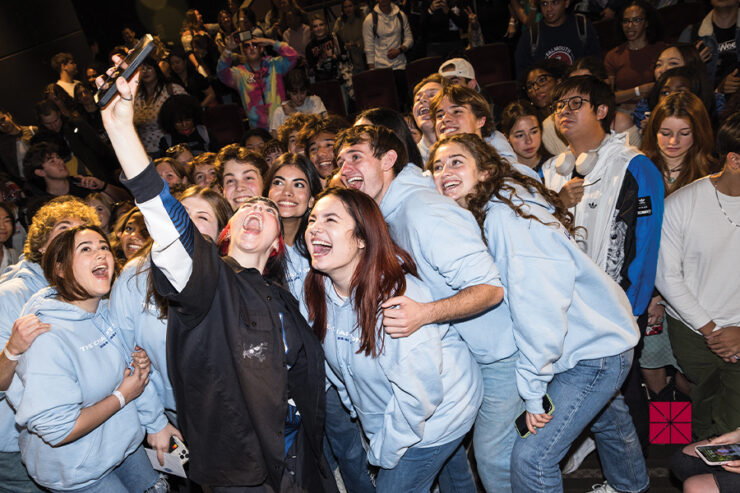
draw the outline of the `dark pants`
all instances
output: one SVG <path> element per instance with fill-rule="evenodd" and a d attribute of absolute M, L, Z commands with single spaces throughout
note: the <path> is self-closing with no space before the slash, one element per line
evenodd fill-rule
<path fill-rule="evenodd" d="M 671 470 L 678 479 L 682 482 L 691 477 L 699 475 L 712 474 L 719 489 L 720 493 L 734 493 L 740 491 L 740 474 L 738 474 L 726 471 L 719 466 L 710 466 L 705 463 L 700 458 L 691 456 L 684 454 L 682 450 L 677 450 L 671 458 Z"/>
<path fill-rule="evenodd" d="M 667 315 L 668 332 L 674 353 L 679 365 L 692 385 L 690 395 L 692 402 L 692 435 L 698 441 L 733 430 L 740 426 L 740 363 L 727 363 L 708 348 L 703 336 L 695 332 L 680 321 Z"/>
<path fill-rule="evenodd" d="M 642 387 L 642 377 L 639 362 L 647 320 L 647 314 L 644 314 L 637 319 L 638 327 L 641 335 L 640 340 L 634 350 L 634 357 L 630 371 L 621 389 L 622 394 L 627 405 L 635 427 L 636 432 L 642 448 L 644 452 L 649 444 L 649 404 L 645 393 Z"/>

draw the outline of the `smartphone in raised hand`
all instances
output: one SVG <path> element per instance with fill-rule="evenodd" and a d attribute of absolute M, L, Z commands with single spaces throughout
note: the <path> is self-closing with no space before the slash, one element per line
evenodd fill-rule
<path fill-rule="evenodd" d="M 103 82 L 94 96 L 95 101 L 100 108 L 105 107 L 113 98 L 117 92 L 116 81 L 118 77 L 130 78 L 152 51 L 155 47 L 153 37 L 149 34 L 145 34 L 131 51 L 127 55 L 123 61 L 116 66 L 112 73 L 103 76 Z"/>

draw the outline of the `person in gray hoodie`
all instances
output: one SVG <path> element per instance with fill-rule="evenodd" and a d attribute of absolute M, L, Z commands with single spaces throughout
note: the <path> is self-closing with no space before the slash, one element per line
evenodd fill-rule
<path fill-rule="evenodd" d="M 82 225 L 61 233 L 51 242 L 42 259 L 42 268 L 49 285 L 30 298 L 23 311 L 24 315 L 34 314 L 51 329 L 40 335 L 19 359 L 15 377 L 7 393 L 8 399 L 16 411 L 16 422 L 20 429 L 19 443 L 23 460 L 31 477 L 39 484 L 52 491 L 119 492 L 137 491 L 158 492 L 166 490 L 166 484 L 151 467 L 141 444 L 146 430 L 150 432 L 150 444 L 155 440 L 168 443 L 172 435 L 182 436 L 173 426 L 168 424 L 154 389 L 149 383 L 150 362 L 144 353 L 134 354 L 111 322 L 106 298 L 118 269 L 105 233 L 98 227 Z"/>
<path fill-rule="evenodd" d="M 0 345 L 5 346 L 0 356 L 0 487 L 19 492 L 36 492 L 40 491 L 29 477 L 22 462 L 18 441 L 18 432 L 15 426 L 15 413 L 4 396 L 13 377 L 19 356 L 28 349 L 38 335 L 48 330 L 48 326 L 37 323 L 14 324 L 25 304 L 34 293 L 48 285 L 40 265 L 42 255 L 54 238 L 63 231 L 82 224 L 100 224 L 96 212 L 81 200 L 70 196 L 62 196 L 48 202 L 34 215 L 24 247 L 23 256 L 19 262 L 9 267 L 0 279 Z"/>
<path fill-rule="evenodd" d="M 376 480 L 376 491 L 428 492 L 438 475 L 441 491 L 476 492 L 475 486 L 467 465 L 462 439 L 472 426 L 483 396 L 480 372 L 461 337 L 446 324 L 427 324 L 406 338 L 390 338 L 382 329 L 379 307 L 387 298 L 403 294 L 422 302 L 431 300 L 431 294 L 416 275 L 416 268 L 409 254 L 394 243 L 378 206 L 364 193 L 344 188 L 330 188 L 320 194 L 308 220 L 305 238 L 311 258 L 312 269 L 306 278 L 304 310 L 324 348 L 327 375 L 352 415 L 358 417 L 369 443 L 368 462 L 380 468 Z"/>

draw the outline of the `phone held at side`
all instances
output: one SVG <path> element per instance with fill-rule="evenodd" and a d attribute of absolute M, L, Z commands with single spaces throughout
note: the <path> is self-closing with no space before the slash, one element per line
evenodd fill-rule
<path fill-rule="evenodd" d="M 182 441 L 177 437 L 173 435 L 170 439 L 170 446 L 169 453 L 176 456 L 180 461 L 184 465 L 189 459 L 189 451 Z"/>
<path fill-rule="evenodd" d="M 154 42 L 153 37 L 149 34 L 145 34 L 134 48 L 127 54 L 125 59 L 119 64 L 118 64 L 110 75 L 105 74 L 102 84 L 94 96 L 97 105 L 102 108 L 106 106 L 113 98 L 117 93 L 116 81 L 118 77 L 123 77 L 128 80 L 139 67 L 143 61 L 147 58 L 154 48 Z"/>
<path fill-rule="evenodd" d="M 519 434 L 523 438 L 528 437 L 531 433 L 528 428 L 526 422 L 526 409 L 516 418 L 515 422 L 515 426 Z M 547 393 L 543 397 L 543 408 L 546 414 L 551 415 L 554 413 L 555 408 L 553 403 L 551 399 Z"/>
<path fill-rule="evenodd" d="M 708 465 L 713 466 L 722 465 L 733 461 L 740 460 L 740 444 L 724 444 L 722 445 L 704 445 L 696 446 L 695 450 L 698 456 Z"/>

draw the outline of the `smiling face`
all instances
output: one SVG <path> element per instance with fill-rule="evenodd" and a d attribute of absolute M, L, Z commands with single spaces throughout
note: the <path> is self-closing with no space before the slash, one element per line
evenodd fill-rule
<path fill-rule="evenodd" d="M 13 219 L 10 215 L 4 208 L 0 207 L 0 246 L 6 242 L 13 234 L 14 224 Z"/>
<path fill-rule="evenodd" d="M 232 217 L 230 221 L 231 240 L 229 246 L 229 255 L 233 257 L 243 254 L 254 254 L 265 257 L 278 248 L 280 231 L 279 213 L 277 209 L 273 207 L 263 200 L 256 200 L 243 204 Z"/>
<path fill-rule="evenodd" d="M 436 82 L 429 82 L 420 88 L 420 89 L 415 95 L 412 113 L 418 127 L 423 131 L 432 131 L 434 127 L 434 117 L 429 112 L 429 105 L 431 101 L 442 89 L 442 85 Z"/>
<path fill-rule="evenodd" d="M 465 146 L 453 142 L 439 146 L 433 157 L 432 170 L 434 181 L 438 192 L 464 206 L 466 202 L 465 198 L 485 176 L 479 171 L 475 159 Z"/>
<path fill-rule="evenodd" d="M 144 245 L 148 236 L 143 218 L 140 212 L 136 212 L 126 222 L 120 238 L 120 246 L 127 261 L 136 254 Z"/>
<path fill-rule="evenodd" d="M 200 233 L 204 236 L 209 237 L 212 241 L 216 242 L 220 232 L 216 214 L 209 202 L 203 198 L 198 196 L 191 196 L 180 200 L 183 206 L 186 210 L 190 218 Z"/>
<path fill-rule="evenodd" d="M 258 168 L 252 164 L 234 160 L 230 160 L 224 163 L 223 182 L 223 192 L 224 196 L 231 206 L 233 210 L 237 210 L 249 197 L 259 196 L 263 188 L 263 180 L 260 172 Z"/>
<path fill-rule="evenodd" d="M 320 39 L 327 35 L 327 29 L 326 22 L 322 19 L 314 19 L 311 23 L 311 30 L 313 35 L 318 39 Z"/>
<path fill-rule="evenodd" d="M 275 174 L 269 189 L 268 196 L 271 200 L 277 204 L 280 215 L 282 219 L 293 218 L 300 218 L 313 203 L 313 199 L 311 195 L 308 179 L 304 172 L 296 166 L 292 165 L 287 165 L 280 168 Z"/>
<path fill-rule="evenodd" d="M 655 80 L 658 80 L 664 72 L 670 69 L 680 67 L 685 65 L 685 61 L 680 51 L 675 47 L 669 47 L 662 52 L 656 62 L 654 73 Z"/>
<path fill-rule="evenodd" d="M 99 299 L 106 295 L 110 292 L 111 283 L 114 273 L 114 258 L 107 241 L 96 231 L 86 229 L 76 233 L 74 243 L 74 254 L 72 262 L 72 273 L 76 282 L 90 297 Z"/>
<path fill-rule="evenodd" d="M 694 141 L 691 123 L 687 119 L 671 116 L 664 119 L 659 128 L 657 134 L 657 142 L 660 152 L 664 158 L 673 159 L 684 158 L 693 145 Z"/>
<path fill-rule="evenodd" d="M 355 236 L 356 223 L 341 200 L 335 196 L 329 195 L 318 200 L 309 217 L 305 237 L 306 243 L 311 259 L 312 268 L 324 273 L 336 284 L 347 286 L 355 271 L 364 252 L 365 242 Z M 339 293 L 345 295 L 349 293 Z"/>
<path fill-rule="evenodd" d="M 364 141 L 353 145 L 342 147 L 337 157 L 337 163 L 340 167 L 341 180 L 344 186 L 361 191 L 370 196 L 378 205 L 392 180 L 392 170 L 394 159 L 389 159 L 387 155 L 393 153 L 395 159 L 395 152 L 390 151 L 380 158 L 375 157 L 369 142 Z"/>
<path fill-rule="evenodd" d="M 321 132 L 308 142 L 308 158 L 314 166 L 321 177 L 325 179 L 331 174 L 335 167 L 334 160 L 334 152 L 335 134 L 327 132 Z"/>
<path fill-rule="evenodd" d="M 482 137 L 481 130 L 486 121 L 485 117 L 476 117 L 469 104 L 458 105 L 445 96 L 441 101 L 436 111 L 435 118 L 435 129 L 437 138 L 452 135 L 464 133 L 472 133 Z"/>
<path fill-rule="evenodd" d="M 539 123 L 535 116 L 530 115 L 519 118 L 515 123 L 511 129 L 508 139 L 513 149 L 522 162 L 537 158 L 541 142 L 541 133 Z"/>
<path fill-rule="evenodd" d="M 625 37 L 629 41 L 639 40 L 645 37 L 647 25 L 646 15 L 643 9 L 639 6 L 633 5 L 624 10 L 622 21 L 622 27 Z"/>

